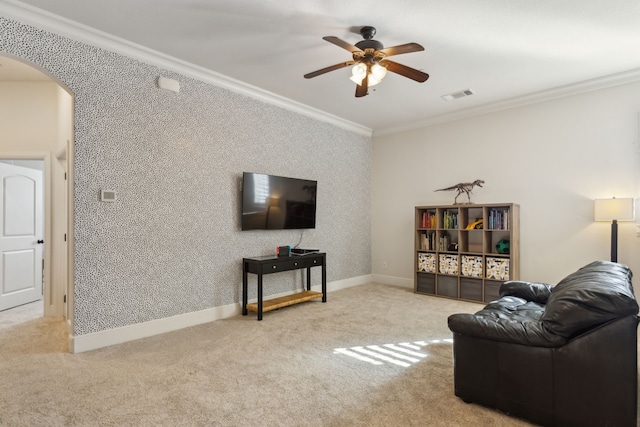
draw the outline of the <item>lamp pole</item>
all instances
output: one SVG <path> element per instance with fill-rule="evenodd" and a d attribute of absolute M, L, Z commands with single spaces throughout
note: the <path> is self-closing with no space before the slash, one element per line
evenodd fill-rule
<path fill-rule="evenodd" d="M 612 219 L 611 232 L 611 261 L 613 262 L 617 262 L 617 248 L 618 228 L 618 224 L 616 219 Z"/>

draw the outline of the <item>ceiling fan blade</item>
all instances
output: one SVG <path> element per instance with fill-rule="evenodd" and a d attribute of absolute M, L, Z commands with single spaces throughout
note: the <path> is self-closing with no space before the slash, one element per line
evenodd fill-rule
<path fill-rule="evenodd" d="M 420 51 L 424 51 L 424 47 L 419 44 L 415 43 L 408 43 L 406 44 L 400 45 L 382 49 L 377 52 L 382 52 L 385 56 L 389 56 L 402 54 Z"/>
<path fill-rule="evenodd" d="M 341 63 L 337 64 L 318 70 L 304 75 L 304 79 L 305 78 L 309 79 L 326 73 L 332 71 L 347 67 L 354 64 L 356 62 L 354 61 L 348 61 Z"/>
<path fill-rule="evenodd" d="M 429 77 L 429 75 L 423 72 L 407 66 L 391 61 L 387 60 L 384 60 L 379 63 L 386 66 L 387 70 L 419 82 L 425 82 Z"/>
<path fill-rule="evenodd" d="M 368 93 L 368 75 L 365 75 L 360 85 L 357 85 L 355 95 L 355 97 L 362 97 L 367 95 Z"/>
<path fill-rule="evenodd" d="M 359 52 L 363 52 L 361 49 L 337 37 L 333 36 L 325 36 L 327 37 L 323 37 L 323 39 L 344 49 L 352 53 Z"/>

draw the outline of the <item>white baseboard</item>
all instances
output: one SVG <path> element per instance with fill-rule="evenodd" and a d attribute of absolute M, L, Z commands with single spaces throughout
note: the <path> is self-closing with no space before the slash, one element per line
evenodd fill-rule
<path fill-rule="evenodd" d="M 239 314 L 241 310 L 240 304 L 231 304 L 225 306 L 217 307 L 196 312 L 188 313 L 112 329 L 81 335 L 71 335 L 69 341 L 69 349 L 71 353 L 79 353 L 156 335 L 181 329 L 233 316 Z"/>
<path fill-rule="evenodd" d="M 79 353 L 93 350 L 109 346 L 165 333 L 234 316 L 241 314 L 241 302 L 227 305 L 150 321 L 88 334 L 74 336 L 70 333 L 69 340 L 69 349 L 71 353 Z M 331 292 L 372 282 L 371 274 L 357 277 L 327 283 L 327 291 Z M 312 286 L 314 290 L 321 291 L 321 286 Z M 294 292 L 290 292 L 282 295 L 272 295 L 271 297 L 283 296 Z"/>
<path fill-rule="evenodd" d="M 372 277 L 369 273 L 369 275 L 365 275 L 331 282 L 327 284 L 328 292 L 331 292 L 356 286 L 373 282 L 372 281 Z M 316 288 L 321 289 L 321 287 L 319 286 Z"/>
<path fill-rule="evenodd" d="M 412 279 L 403 278 L 399 277 L 392 276 L 388 276 L 376 274 L 372 274 L 372 281 L 376 283 L 384 284 L 389 285 L 412 289 L 414 288 L 414 284 Z"/>

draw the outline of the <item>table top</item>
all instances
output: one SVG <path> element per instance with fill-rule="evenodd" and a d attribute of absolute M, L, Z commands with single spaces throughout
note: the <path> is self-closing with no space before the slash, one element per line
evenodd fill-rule
<path fill-rule="evenodd" d="M 287 260 L 292 259 L 309 257 L 319 255 L 326 255 L 322 252 L 311 252 L 303 254 L 292 254 L 288 256 L 278 256 L 274 254 L 272 255 L 249 257 L 244 258 L 244 260 L 259 261 L 257 262 L 264 261 Z"/>

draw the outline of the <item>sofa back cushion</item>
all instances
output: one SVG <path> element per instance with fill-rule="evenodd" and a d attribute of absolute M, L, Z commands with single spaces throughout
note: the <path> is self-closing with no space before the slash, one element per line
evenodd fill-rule
<path fill-rule="evenodd" d="M 638 313 L 638 307 L 631 282 L 632 272 L 626 265 L 604 261 L 595 261 L 585 266 L 563 279 L 554 287 L 548 299 L 545 311 L 541 319 L 545 328 L 551 332 L 566 338 L 570 338 L 599 325 L 615 319 Z"/>

